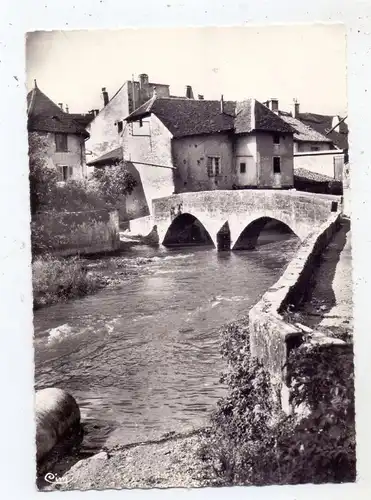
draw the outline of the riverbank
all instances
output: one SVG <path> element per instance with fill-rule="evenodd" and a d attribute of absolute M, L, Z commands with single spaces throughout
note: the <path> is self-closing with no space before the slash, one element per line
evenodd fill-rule
<path fill-rule="evenodd" d="M 44 481 L 39 483 L 39 489 L 44 491 L 61 490 L 73 490 L 139 488 L 169 488 L 173 487 L 192 488 L 213 485 L 210 480 L 211 472 L 202 455 L 203 443 L 208 431 L 202 429 L 185 434 L 167 436 L 158 440 L 121 447 L 117 446 L 109 450 L 105 450 L 91 457 L 78 461 L 63 475 L 55 467 L 54 474 L 60 478 L 60 484 L 49 484 Z"/>
<path fill-rule="evenodd" d="M 131 258 L 118 255 L 86 258 L 57 258 L 50 256 L 39 257 L 32 264 L 32 274 L 34 305 L 35 310 L 44 307 L 95 293 L 105 288 L 121 287 L 127 279 L 143 271 L 143 266 L 151 262 L 151 259 L 143 258 Z"/>

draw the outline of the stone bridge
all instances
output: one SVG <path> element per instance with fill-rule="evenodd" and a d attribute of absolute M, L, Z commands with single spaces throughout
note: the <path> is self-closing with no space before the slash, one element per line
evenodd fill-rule
<path fill-rule="evenodd" d="M 340 197 L 302 192 L 291 190 L 216 190 L 212 191 L 183 193 L 153 200 L 153 215 L 152 222 L 157 232 L 159 243 L 166 245 L 170 233 L 179 231 L 182 227 L 196 222 L 208 239 L 218 250 L 231 249 L 247 249 L 254 248 L 260 232 L 268 221 L 275 220 L 284 224 L 302 240 L 322 225 L 330 216 L 332 212 L 337 212 L 340 208 Z"/>

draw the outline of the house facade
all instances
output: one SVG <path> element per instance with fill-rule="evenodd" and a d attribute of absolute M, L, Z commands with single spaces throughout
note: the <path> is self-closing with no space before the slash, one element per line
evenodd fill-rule
<path fill-rule="evenodd" d="M 155 95 L 126 118 L 129 132 L 123 147 L 123 159 L 129 162 L 140 172 L 144 192 L 150 213 L 152 199 L 183 192 L 251 188 L 270 188 L 277 189 L 293 187 L 293 129 L 278 116 L 253 98 L 239 103 L 232 101 L 212 101 L 201 99 L 162 98 Z"/>
<path fill-rule="evenodd" d="M 99 110 L 94 110 L 95 117 L 89 123 L 87 127 L 90 137 L 87 142 L 86 147 L 89 159 L 87 163 L 92 163 L 101 156 L 121 146 L 125 140 L 128 132 L 124 118 L 149 99 L 151 98 L 155 88 L 158 95 L 164 97 L 170 97 L 170 92 L 169 85 L 150 82 L 147 74 L 140 74 L 137 81 L 133 80 L 127 80 L 114 95 L 110 98 L 108 93 L 105 87 L 102 88 L 101 98 L 104 106 Z"/>
<path fill-rule="evenodd" d="M 85 142 L 89 135 L 86 131 L 83 125 L 74 120 L 71 116 L 62 109 L 62 105 L 58 106 L 40 90 L 35 81 L 35 86 L 29 93 L 27 97 L 28 109 L 28 132 L 37 133 L 45 139 L 47 144 L 47 157 L 50 165 L 57 169 L 60 181 L 66 181 L 70 179 L 81 179 L 86 178 L 87 174 L 85 150 Z"/>
<path fill-rule="evenodd" d="M 338 181 L 342 180 L 344 165 L 347 156 L 348 146 L 348 128 L 345 123 L 345 119 L 338 116 L 324 115 L 309 113 L 301 113 L 299 103 L 295 100 L 294 109 L 294 113 L 286 112 L 279 110 L 279 103 L 277 99 L 271 99 L 265 103 L 269 108 L 295 129 L 294 138 L 294 167 L 295 171 L 300 170 L 300 176 L 305 169 L 312 174 L 316 174 L 328 177 L 333 180 Z M 310 174 L 307 179 L 312 180 Z"/>
<path fill-rule="evenodd" d="M 128 80 L 110 100 L 104 88 L 103 95 L 104 106 L 87 126 L 90 136 L 87 142 L 87 150 L 89 155 L 88 166 L 93 168 L 112 165 L 124 160 L 128 169 L 137 180 L 137 185 L 132 194 L 127 196 L 121 212 L 128 220 L 150 215 L 153 199 L 169 196 L 175 193 L 221 189 L 266 188 L 279 189 L 293 187 L 293 134 L 295 130 L 278 115 L 253 98 L 242 102 L 206 100 L 201 96 L 194 100 L 192 88 L 187 85 L 185 96 L 179 97 L 171 96 L 169 85 L 150 83 L 147 74 L 141 74 L 137 82 Z"/>

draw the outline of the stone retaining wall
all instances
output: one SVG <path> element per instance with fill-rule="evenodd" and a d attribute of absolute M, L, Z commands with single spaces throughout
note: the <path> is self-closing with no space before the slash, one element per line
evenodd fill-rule
<path fill-rule="evenodd" d="M 347 345 L 343 341 L 327 337 L 320 332 L 315 332 L 309 328 L 301 325 L 288 323 L 284 318 L 283 314 L 289 306 L 296 307 L 305 299 L 310 286 L 311 277 L 315 268 L 317 259 L 326 247 L 339 227 L 340 215 L 334 212 L 329 218 L 319 229 L 304 240 L 295 257 L 290 263 L 279 280 L 264 294 L 262 298 L 249 312 L 249 323 L 251 355 L 258 358 L 271 374 L 273 386 L 280 392 L 281 406 L 286 413 L 291 413 L 289 384 L 290 376 L 287 368 L 289 351 L 305 341 L 315 342 L 323 346 L 336 344 Z"/>

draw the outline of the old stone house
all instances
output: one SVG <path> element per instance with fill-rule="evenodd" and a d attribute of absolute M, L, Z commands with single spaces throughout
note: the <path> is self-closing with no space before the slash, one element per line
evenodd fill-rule
<path fill-rule="evenodd" d="M 101 97 L 103 104 L 102 109 L 93 111 L 95 116 L 89 123 L 87 127 L 90 137 L 86 145 L 89 158 L 88 162 L 91 166 L 95 166 L 97 161 L 103 155 L 111 152 L 120 147 L 125 140 L 127 134 L 127 130 L 125 126 L 124 118 L 152 97 L 155 88 L 157 95 L 163 97 L 170 97 L 170 87 L 166 84 L 150 82 L 148 75 L 143 73 L 139 75 L 138 80 L 126 80 L 115 94 L 110 98 L 106 87 L 102 87 Z"/>
<path fill-rule="evenodd" d="M 326 176 L 336 181 L 341 181 L 343 174 L 344 164 L 347 160 L 348 150 L 348 128 L 343 117 L 300 112 L 300 104 L 295 100 L 294 109 L 293 113 L 283 111 L 279 109 L 279 103 L 277 99 L 269 99 L 265 104 L 274 112 L 295 129 L 294 138 L 294 171 L 300 170 L 301 177 L 305 169 L 309 172 L 308 179 L 311 180 L 311 174 L 317 174 L 320 176 Z"/>
<path fill-rule="evenodd" d="M 85 142 L 89 135 L 84 126 L 76 120 L 68 113 L 63 110 L 63 105 L 57 105 L 39 89 L 35 80 L 35 87 L 27 94 L 28 132 L 34 132 L 41 135 L 46 139 L 47 145 L 47 159 L 58 171 L 60 181 L 66 181 L 70 179 L 84 179 L 87 175 L 85 148 Z"/>
<path fill-rule="evenodd" d="M 113 141 L 99 142 L 108 151 L 88 164 L 96 167 L 113 164 L 123 160 L 138 182 L 137 188 L 126 199 L 126 215 L 130 219 L 150 214 L 153 199 L 168 196 L 174 193 L 220 189 L 257 188 L 293 188 L 293 128 L 256 99 L 249 99 L 242 102 L 217 100 L 194 99 L 189 86 L 185 97 L 164 96 L 158 93 L 157 86 L 152 87 L 153 96 L 127 115 L 122 126 L 122 139 Z M 93 127 L 102 114 L 102 110 L 90 125 L 90 143 L 97 143 Z M 112 128 L 113 116 L 108 119 Z"/>

